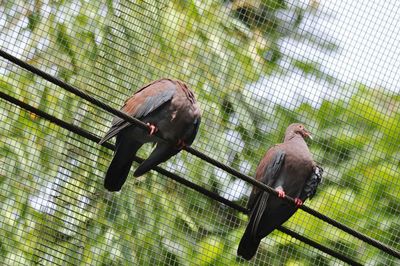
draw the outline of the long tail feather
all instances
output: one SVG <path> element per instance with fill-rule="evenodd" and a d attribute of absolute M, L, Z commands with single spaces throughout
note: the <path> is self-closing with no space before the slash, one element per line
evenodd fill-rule
<path fill-rule="evenodd" d="M 139 142 L 135 142 L 129 145 L 123 144 L 117 145 L 116 151 L 113 159 L 110 165 L 106 174 L 104 182 L 104 186 L 107 190 L 112 191 L 119 191 L 122 187 L 126 180 L 132 164 L 135 155 L 137 151 L 143 144 Z"/>
<path fill-rule="evenodd" d="M 250 220 L 247 226 L 244 234 L 238 246 L 237 255 L 242 257 L 247 260 L 250 260 L 255 254 L 257 250 L 260 243 L 261 239 L 258 235 L 259 228 L 262 217 L 266 209 L 268 200 L 269 194 L 265 192 L 260 192 L 255 201 L 252 213 L 251 212 Z"/>

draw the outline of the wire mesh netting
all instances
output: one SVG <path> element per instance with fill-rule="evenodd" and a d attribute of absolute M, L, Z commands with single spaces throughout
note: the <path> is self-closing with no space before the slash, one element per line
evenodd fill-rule
<path fill-rule="evenodd" d="M 134 163 L 121 192 L 107 192 L 103 186 L 104 177 L 113 155 L 112 145 L 101 146 L 96 143 L 109 130 L 113 114 L 4 58 L 0 59 L 1 117 L 0 152 L 0 259 L 4 265 L 313 265 L 340 265 L 353 262 L 370 265 L 398 265 L 400 245 L 400 150 L 399 31 L 398 27 L 400 6 L 396 1 L 286 1 L 282 0 L 216 1 L 6 1 L 0 2 L 0 49 L 117 109 L 135 92 L 145 84 L 162 77 L 181 79 L 193 90 L 202 111 L 202 122 L 192 148 L 246 175 L 254 176 L 258 164 L 270 146 L 282 142 L 286 127 L 293 122 L 303 122 L 315 138 L 307 143 L 315 160 L 324 170 L 324 180 L 313 199 L 304 205 L 392 249 L 391 254 L 302 210 L 297 211 L 284 225 L 284 229 L 275 230 L 262 241 L 255 257 L 249 261 L 239 258 L 235 253 L 248 221 L 245 209 L 252 187 L 248 182 L 190 153 L 182 151 L 154 170 L 136 178 L 132 174 L 139 164 Z M 147 158 L 154 147 L 150 143 L 137 152 L 139 157 Z M 174 174 L 192 183 L 191 188 L 188 182 L 171 179 Z M 317 243 L 329 250 L 324 250 L 311 243 Z M 66 124 L 54 123 L 54 118 Z"/>

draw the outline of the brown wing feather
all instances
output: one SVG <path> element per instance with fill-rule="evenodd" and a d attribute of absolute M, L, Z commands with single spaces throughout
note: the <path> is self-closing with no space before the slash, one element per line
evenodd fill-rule
<path fill-rule="evenodd" d="M 151 83 L 145 86 L 138 91 L 131 97 L 127 100 L 121 110 L 130 115 L 139 119 L 140 119 L 155 111 L 173 98 L 176 91 L 176 82 L 168 79 L 162 79 Z M 114 117 L 111 128 L 99 143 L 99 145 L 118 134 L 122 130 L 130 125 L 130 123 L 119 117 Z"/>

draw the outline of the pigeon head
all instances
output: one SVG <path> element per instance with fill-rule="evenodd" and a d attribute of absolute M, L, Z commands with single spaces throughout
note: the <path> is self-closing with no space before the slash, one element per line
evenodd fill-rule
<path fill-rule="evenodd" d="M 303 124 L 299 123 L 296 123 L 289 125 L 286 131 L 285 136 L 285 141 L 293 138 L 297 135 L 299 135 L 303 138 L 305 139 L 308 138 L 312 139 L 311 133 L 307 130 Z"/>

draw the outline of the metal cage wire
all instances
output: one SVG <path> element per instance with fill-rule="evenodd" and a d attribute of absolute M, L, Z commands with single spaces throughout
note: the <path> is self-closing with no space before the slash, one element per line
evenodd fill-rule
<path fill-rule="evenodd" d="M 362 5 L 356 2 L 332 6 L 325 2 L 269 1 L 216 1 L 207 3 L 186 1 L 99 2 L 55 1 L 29 3 L 18 1 L 0 4 L 0 49 L 116 108 L 143 84 L 163 76 L 169 76 L 185 80 L 195 92 L 203 113 L 203 121 L 193 148 L 247 175 L 252 175 L 260 159 L 269 146 L 282 141 L 283 130 L 292 121 L 303 121 L 316 137 L 310 147 L 314 157 L 325 169 L 324 181 L 313 200 L 306 205 L 394 249 L 399 250 L 399 143 L 399 93 L 396 87 L 398 71 L 387 54 L 396 50 L 396 3 Z M 236 258 L 236 248 L 248 220 L 245 214 L 153 171 L 137 179 L 130 177 L 120 193 L 107 193 L 101 185 L 112 153 L 70 129 L 50 122 L 30 109 L 17 107 L 6 100 L 1 100 L 1 190 L 0 254 L 5 265 L 231 265 L 240 264 L 269 265 L 298 263 L 308 265 L 343 264 L 341 260 L 277 230 L 263 240 L 255 258 L 249 262 Z M 22 69 L 1 58 L 1 92 L 95 136 L 103 136 L 110 124 L 111 114 L 33 73 Z M 361 264 L 397 265 L 398 259 L 302 211 L 298 211 L 284 226 Z M 245 206 L 251 185 L 189 153 L 182 152 L 160 167 L 241 206 Z M 375 38 L 382 35 L 388 41 L 379 47 Z M 369 61 L 359 60 L 360 52 L 371 56 Z M 145 157 L 153 147 L 149 146 L 138 156 Z M 353 21 L 349 29 L 349 17 L 364 19 Z M 360 38 L 371 43 L 363 47 Z M 367 28 L 375 29 L 377 33 L 369 34 Z M 374 57 L 374 53 L 381 54 L 381 61 Z"/>

